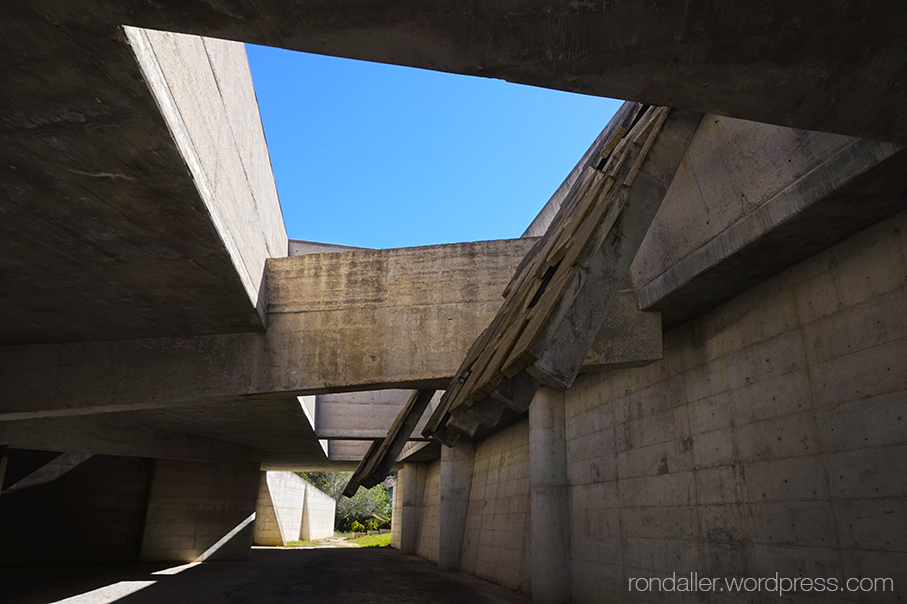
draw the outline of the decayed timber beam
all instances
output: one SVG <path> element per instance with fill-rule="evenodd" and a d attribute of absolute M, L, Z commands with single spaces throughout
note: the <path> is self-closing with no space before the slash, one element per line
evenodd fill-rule
<path fill-rule="evenodd" d="M 505 302 L 489 326 L 474 343 L 422 433 L 452 446 L 462 434 L 473 438 L 482 427 L 494 427 L 506 413 L 524 413 L 540 383 L 559 389 L 569 388 L 588 357 L 645 234 L 660 205 L 703 115 L 697 113 L 634 104 L 616 124 L 598 162 L 593 162 L 579 178 L 544 235 L 522 261 L 505 292 Z"/>
<path fill-rule="evenodd" d="M 406 405 L 401 411 L 386 437 L 383 441 L 375 441 L 351 478 L 344 490 L 343 495 L 350 498 L 355 495 L 359 487 L 371 488 L 384 480 L 406 443 L 435 393 L 434 389 L 414 391 Z"/>

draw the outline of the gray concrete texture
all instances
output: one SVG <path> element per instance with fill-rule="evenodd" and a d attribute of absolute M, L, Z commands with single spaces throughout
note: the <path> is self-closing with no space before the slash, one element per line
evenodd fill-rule
<path fill-rule="evenodd" d="M 146 509 L 140 557 L 141 561 L 167 561 L 186 562 L 247 559 L 252 543 L 256 505 L 259 492 L 259 464 L 235 464 L 158 460 L 155 464 L 154 474 Z"/>
<path fill-rule="evenodd" d="M 262 320 L 266 321 L 263 291 L 266 258 L 287 256 L 288 243 L 252 81 L 243 45 L 239 43 L 126 27 L 125 32 L 147 83 L 177 145 L 247 294 Z"/>
<path fill-rule="evenodd" d="M 696 570 L 708 576 L 868 576 L 895 576 L 896 593 L 836 594 L 836 601 L 896 602 L 903 598 L 905 507 L 903 415 L 905 410 L 904 319 L 907 267 L 903 234 L 907 219 L 904 212 L 780 274 L 696 320 L 666 334 L 665 359 L 647 367 L 583 378 L 566 396 L 574 599 L 581 602 L 626 596 L 627 578 Z M 828 601 L 827 594 L 800 594 L 800 601 Z"/>
<path fill-rule="evenodd" d="M 101 37 L 122 24 L 223 38 L 313 52 L 507 80 L 525 84 L 631 100 L 787 126 L 907 143 L 907 123 L 901 111 L 907 93 L 898 84 L 905 68 L 903 8 L 896 0 L 846 1 L 831 5 L 813 0 L 791 4 L 777 0 L 757 4 L 733 3 L 718 8 L 703 1 L 656 7 L 642 0 L 607 4 L 572 5 L 546 0 L 524 7 L 481 0 L 468 10 L 452 0 L 428 6 L 406 1 L 374 5 L 352 0 L 312 6 L 270 1 L 237 0 L 229 6 L 198 4 L 189 8 L 147 4 L 133 0 L 112 4 L 86 1 L 76 5 L 41 5 L 48 23 L 55 22 L 75 40 Z"/>
<path fill-rule="evenodd" d="M 531 590 L 537 602 L 678 601 L 668 594 L 627 594 L 628 578 L 695 573 L 711 577 L 830 577 L 893 577 L 896 591 L 865 593 L 797 593 L 797 602 L 902 602 L 907 493 L 904 419 L 907 389 L 904 347 L 907 337 L 903 309 L 907 307 L 907 213 L 901 213 L 783 272 L 665 336 L 665 358 L 648 366 L 581 376 L 573 388 L 545 400 L 562 404 L 565 438 L 557 444 L 557 414 L 551 404 L 532 411 L 528 420 L 477 442 L 461 568 L 515 588 Z M 558 572 L 557 554 L 569 550 L 568 585 L 542 592 L 538 581 Z M 569 535 L 558 536 L 559 504 L 565 505 Z M 431 508 L 433 492 L 426 485 L 419 505 Z M 714 599 L 719 602 L 749 601 L 728 593 Z M 533 568 L 531 579 L 520 582 L 520 569 Z M 527 500 L 531 498 L 531 522 L 524 522 Z M 566 462 L 566 476 L 558 475 L 559 458 Z"/>
<path fill-rule="evenodd" d="M 0 301 L 2 343 L 55 342 L 261 331 L 264 323 L 258 295 L 266 256 L 286 256 L 286 239 L 255 99 L 242 45 L 149 33 L 160 45 L 160 62 L 150 43 L 131 45 L 120 27 L 99 36 L 89 19 L 65 27 L 33 5 L 3 6 L 2 28 L 4 77 L 2 161 L 0 167 L 4 214 L 0 244 L 0 266 L 6 278 L 6 293 Z"/>
<path fill-rule="evenodd" d="M 336 506 L 336 502 L 328 495 L 322 492 L 293 472 L 271 472 L 261 472 L 254 528 L 253 541 L 254 545 L 284 546 L 293 541 L 326 539 L 333 536 Z"/>

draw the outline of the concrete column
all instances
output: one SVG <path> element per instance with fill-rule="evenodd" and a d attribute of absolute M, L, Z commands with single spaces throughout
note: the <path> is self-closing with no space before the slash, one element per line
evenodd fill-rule
<path fill-rule="evenodd" d="M 534 604 L 568 604 L 571 600 L 571 588 L 568 513 L 568 491 L 566 451 L 564 394 L 544 387 L 536 394 L 529 409 L 530 479 L 532 545 L 532 594 Z"/>
<path fill-rule="evenodd" d="M 416 546 L 421 515 L 422 499 L 425 481 L 425 473 L 420 463 L 404 463 L 404 469 L 400 472 L 401 480 L 397 488 L 401 488 L 402 503 L 400 517 L 400 554 L 415 554 Z"/>
<path fill-rule="evenodd" d="M 475 455 L 475 445 L 471 442 L 460 442 L 453 449 L 442 445 L 440 473 L 439 534 L 439 558 L 438 565 L 440 570 L 459 570 L 467 517 Z"/>

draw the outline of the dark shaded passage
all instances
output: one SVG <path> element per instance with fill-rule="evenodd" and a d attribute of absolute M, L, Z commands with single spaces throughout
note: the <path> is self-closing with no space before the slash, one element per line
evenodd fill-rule
<path fill-rule="evenodd" d="M 0 570 L 0 585 L 4 586 L 4 601 L 13 604 L 45 604 L 71 598 L 74 604 L 89 604 L 111 601 L 111 593 L 91 592 L 100 589 L 120 589 L 123 596 L 113 600 L 120 604 L 146 604 L 166 602 L 195 603 L 262 603 L 274 604 L 297 603 L 403 604 L 412 603 L 455 604 L 505 603 L 528 604 L 531 598 L 464 574 L 439 571 L 435 564 L 413 556 L 403 556 L 393 549 L 256 549 L 247 562 L 213 562 L 190 567 L 176 574 L 158 575 L 152 573 L 178 565 L 156 564 Z"/>

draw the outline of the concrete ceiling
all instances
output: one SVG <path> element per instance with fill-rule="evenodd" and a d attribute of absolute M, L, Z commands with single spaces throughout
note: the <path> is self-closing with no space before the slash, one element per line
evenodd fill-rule
<path fill-rule="evenodd" d="M 907 115 L 901 110 L 907 100 L 907 5 L 896 0 L 843 0 L 832 3 L 819 0 L 742 2 L 627 0 L 558 1 L 554 0 L 448 0 L 376 2 L 363 0 L 319 0 L 301 3 L 272 0 L 230 0 L 169 3 L 81 1 L 58 6 L 47 0 L 29 3 L 41 14 L 77 36 L 107 34 L 113 25 L 126 24 L 251 42 L 298 50 L 498 78 L 532 85 L 656 104 L 800 128 L 907 143 Z"/>
<path fill-rule="evenodd" d="M 91 340 L 251 331 L 263 328 L 165 122 L 145 82 L 121 29 L 98 24 L 89 31 L 64 25 L 38 7 L 6 2 L 0 9 L 0 62 L 3 66 L 0 102 L 0 268 L 4 287 L 0 289 L 0 344 Z"/>

